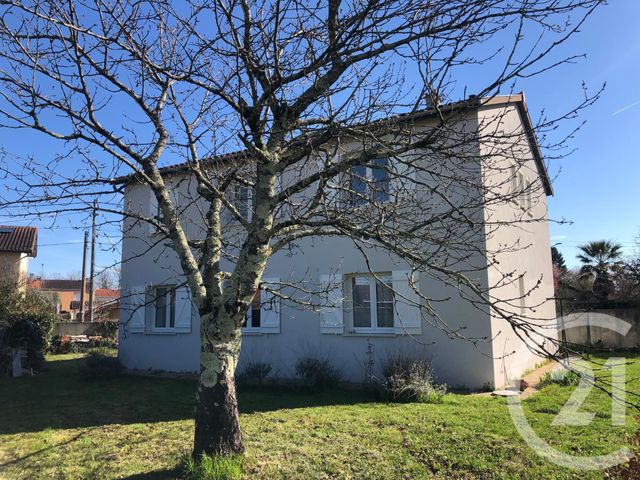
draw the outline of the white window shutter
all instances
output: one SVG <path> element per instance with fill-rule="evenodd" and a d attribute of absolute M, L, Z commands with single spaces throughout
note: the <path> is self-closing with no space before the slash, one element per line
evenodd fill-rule
<path fill-rule="evenodd" d="M 128 333 L 144 333 L 145 325 L 145 292 L 144 288 L 132 288 L 129 292 L 127 316 L 124 320 L 126 322 Z"/>
<path fill-rule="evenodd" d="M 270 333 L 275 334 L 280 333 L 280 320 L 281 316 L 280 309 L 280 297 L 267 290 L 260 290 L 261 310 L 260 314 L 261 324 L 260 332 L 269 334 Z M 271 287 L 275 289 L 275 286 L 270 284 L 277 284 L 280 279 L 278 278 L 263 278 L 261 283 L 267 284 L 267 288 Z"/>
<path fill-rule="evenodd" d="M 222 210 L 220 216 L 220 221 L 223 225 L 223 226 L 231 222 L 232 218 L 231 212 L 224 206 L 223 205 Z M 231 195 L 227 195 L 227 197 L 231 197 L 232 198 L 227 198 L 233 205 L 235 197 L 235 196 Z"/>
<path fill-rule="evenodd" d="M 510 193 L 514 194 L 517 193 L 518 189 L 518 172 L 516 164 L 512 163 L 511 162 L 510 169 Z"/>
<path fill-rule="evenodd" d="M 327 201 L 335 208 L 341 208 L 348 205 L 350 201 L 350 194 L 348 190 L 343 188 L 349 181 L 349 173 L 343 173 L 330 178 L 327 182 L 325 193 Z M 326 158 L 323 154 L 318 157 L 318 168 L 324 169 L 329 162 L 325 163 Z M 342 160 L 341 155 L 335 154 L 331 163 L 334 164 L 339 164 Z"/>
<path fill-rule="evenodd" d="M 393 289 L 395 293 L 394 324 L 396 334 L 401 334 L 418 335 L 422 333 L 422 319 L 420 306 L 420 297 L 412 286 L 418 288 L 417 280 L 414 276 L 410 285 L 409 278 L 412 273 L 409 271 L 392 271 L 392 277 Z"/>
<path fill-rule="evenodd" d="M 143 319 L 143 330 L 150 333 L 154 326 L 155 322 L 155 289 L 152 285 L 147 285 L 144 290 L 144 304 L 142 309 L 144 313 Z"/>
<path fill-rule="evenodd" d="M 149 210 L 147 213 L 148 218 L 152 220 L 157 220 L 158 214 L 158 202 L 154 192 L 149 186 Z M 147 222 L 146 224 L 147 230 L 149 234 L 153 234 L 157 232 L 157 228 L 153 223 Z"/>
<path fill-rule="evenodd" d="M 247 188 L 247 215 L 246 219 L 249 223 L 252 219 L 253 215 L 253 189 L 248 187 Z"/>
<path fill-rule="evenodd" d="M 191 333 L 192 320 L 193 304 L 189 288 L 187 286 L 176 288 L 175 320 L 175 333 Z"/>
<path fill-rule="evenodd" d="M 389 161 L 391 165 L 391 169 L 396 175 L 392 175 L 391 184 L 392 194 L 397 198 L 409 190 L 415 189 L 416 186 L 415 181 L 415 172 L 412 166 L 408 162 L 414 158 L 414 155 L 399 158 L 390 156 Z"/>
<path fill-rule="evenodd" d="M 322 275 L 320 278 L 321 288 L 325 291 L 330 288 L 327 293 L 328 305 L 322 308 L 320 312 L 320 331 L 324 334 L 340 334 L 344 333 L 343 302 L 343 277 L 340 273 L 333 275 Z"/>

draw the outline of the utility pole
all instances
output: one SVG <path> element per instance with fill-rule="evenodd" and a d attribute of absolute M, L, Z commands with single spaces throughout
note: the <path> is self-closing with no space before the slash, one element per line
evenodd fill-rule
<path fill-rule="evenodd" d="M 84 245 L 83 250 L 82 269 L 81 286 L 80 299 L 80 321 L 83 322 L 85 321 L 85 303 L 86 281 L 86 267 L 88 244 L 88 231 L 89 230 L 85 229 L 84 236 Z"/>
<path fill-rule="evenodd" d="M 94 283 L 95 261 L 95 248 L 97 232 L 96 231 L 96 215 L 97 205 L 95 200 L 94 200 L 92 216 L 92 228 L 91 251 L 90 276 L 89 283 L 90 287 L 89 294 L 89 321 L 93 321 L 94 307 Z"/>

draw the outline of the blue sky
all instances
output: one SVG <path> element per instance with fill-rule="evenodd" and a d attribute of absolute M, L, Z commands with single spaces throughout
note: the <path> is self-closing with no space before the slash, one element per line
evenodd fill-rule
<path fill-rule="evenodd" d="M 551 163 L 550 171 L 554 179 L 555 196 L 549 199 L 550 216 L 552 220 L 567 220 L 570 224 L 551 223 L 551 243 L 558 243 L 569 265 L 576 265 L 577 245 L 586 241 L 608 238 L 622 243 L 627 254 L 633 253 L 634 238 L 640 233 L 640 218 L 634 197 L 640 178 L 640 158 L 637 147 L 640 124 L 640 37 L 637 33 L 637 21 L 640 16 L 640 3 L 636 0 L 617 0 L 599 10 L 560 53 L 567 54 L 586 53 L 588 57 L 575 64 L 562 66 L 542 76 L 520 82 L 515 90 L 524 90 L 534 122 L 543 108 L 550 114 L 564 111 L 580 101 L 583 80 L 594 91 L 606 81 L 607 87 L 600 100 L 581 115 L 587 123 L 572 141 L 571 146 L 578 149 L 568 157 Z M 77 272 L 81 269 L 82 247 L 82 226 L 84 218 L 62 218 L 52 230 L 49 223 L 35 222 L 40 228 L 38 257 L 30 262 L 30 271 L 37 274 L 43 271 L 47 275 Z M 0 129 L 0 144 L 8 151 L 23 155 L 31 154 L 42 160 L 52 156 L 52 149 L 59 145 L 46 140 L 41 135 L 27 131 L 18 132 Z M 120 257 L 115 242 L 120 234 L 115 226 L 109 226 L 99 240 L 102 248 L 97 255 L 97 265 L 104 267 L 110 265 Z M 35 224 L 27 219 L 21 222 L 13 220 L 14 224 Z M 0 224 L 8 221 L 0 213 Z"/>
<path fill-rule="evenodd" d="M 606 82 L 607 86 L 602 98 L 583 115 L 588 124 L 577 134 L 573 144 L 578 150 L 570 156 L 551 165 L 551 174 L 559 174 L 554 182 L 555 196 L 549 199 L 550 217 L 557 220 L 564 219 L 574 222 L 566 225 L 551 224 L 551 243 L 562 242 L 558 246 L 570 264 L 576 264 L 576 245 L 590 240 L 608 238 L 623 244 L 626 254 L 632 254 L 634 239 L 640 232 L 640 215 L 636 196 L 640 179 L 640 156 L 637 145 L 640 135 L 640 41 L 637 22 L 640 17 L 640 2 L 633 0 L 618 0 L 601 9 L 574 39 L 571 49 L 578 48 L 587 54 L 587 58 L 576 65 L 564 67 L 536 80 L 526 90 L 529 107 L 533 114 L 545 106 L 565 105 L 568 97 L 575 96 L 583 79 L 591 88 Z"/>

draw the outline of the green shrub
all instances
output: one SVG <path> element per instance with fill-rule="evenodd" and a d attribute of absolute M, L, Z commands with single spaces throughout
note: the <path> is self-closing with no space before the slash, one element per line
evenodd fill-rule
<path fill-rule="evenodd" d="M 200 459 L 196 460 L 190 455 L 185 455 L 182 460 L 183 470 L 182 477 L 185 480 L 239 480 L 242 476 L 243 457 L 239 455 L 225 456 L 216 455 L 210 456 L 203 454 Z"/>
<path fill-rule="evenodd" d="M 271 364 L 267 362 L 249 362 L 246 366 L 237 376 L 237 381 L 239 384 L 252 385 L 263 385 L 271 374 L 272 370 Z"/>
<path fill-rule="evenodd" d="M 337 386 L 340 382 L 342 378 L 342 373 L 325 358 L 307 356 L 298 360 L 295 369 L 296 373 L 302 380 L 305 387 L 315 391 L 319 391 Z"/>
<path fill-rule="evenodd" d="M 544 374 L 541 378 L 539 383 L 539 387 L 544 387 L 551 384 L 557 384 L 563 386 L 577 386 L 580 382 L 581 378 L 580 374 L 572 370 L 568 370 L 563 368 L 560 368 Z"/>
<path fill-rule="evenodd" d="M 117 336 L 119 325 L 119 320 L 105 320 L 97 323 L 95 330 L 95 335 L 101 336 L 106 341 L 108 340 L 117 342 Z"/>
<path fill-rule="evenodd" d="M 70 336 L 66 335 L 61 337 L 56 335 L 53 338 L 50 345 L 49 352 L 53 354 L 82 353 L 86 353 L 97 348 L 118 349 L 118 344 L 117 339 L 101 337 L 89 337 L 89 342 L 74 342 L 70 341 Z"/>
<path fill-rule="evenodd" d="M 387 397 L 391 400 L 401 402 L 441 403 L 446 392 L 446 386 L 437 384 L 434 379 L 434 375 L 430 365 L 426 359 L 414 358 L 402 355 L 398 355 L 387 359 L 383 367 L 383 374 L 385 381 L 384 387 Z"/>
<path fill-rule="evenodd" d="M 116 355 L 117 353 L 110 349 L 104 348 L 97 348 L 90 351 L 88 355 L 85 359 L 85 364 L 80 368 L 80 372 L 83 378 L 90 380 L 109 379 L 117 376 L 122 372 L 123 368 Z"/>
<path fill-rule="evenodd" d="M 44 354 L 49 348 L 56 316 L 53 307 L 49 301 L 37 292 L 22 289 L 14 282 L 0 281 L 0 374 L 8 374 L 12 352 L 18 349 L 24 349 L 26 353 L 26 362 L 23 367 L 38 370 L 44 366 Z"/>
<path fill-rule="evenodd" d="M 23 368 L 32 368 L 39 371 L 44 365 L 44 352 L 49 349 L 54 323 L 54 315 L 47 312 L 27 312 L 16 316 L 11 327 L 5 332 L 5 341 L 7 346 L 11 348 L 25 348 L 27 360 Z"/>

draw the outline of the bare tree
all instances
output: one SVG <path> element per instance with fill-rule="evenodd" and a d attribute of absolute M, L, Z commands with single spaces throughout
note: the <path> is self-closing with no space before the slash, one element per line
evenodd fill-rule
<path fill-rule="evenodd" d="M 63 273 L 61 272 L 55 272 L 47 276 L 48 279 L 61 280 L 76 280 L 80 281 L 82 277 L 81 271 L 77 270 L 73 271 L 68 271 Z"/>
<path fill-rule="evenodd" d="M 41 163 L 31 159 L 23 169 L 6 168 L 5 178 L 14 188 L 0 203 L 5 211 L 54 216 L 90 209 L 96 197 L 105 222 L 114 215 L 124 216 L 125 233 L 149 224 L 157 231 L 148 245 L 165 244 L 174 250 L 200 316 L 201 370 L 197 393 L 194 454 L 243 452 L 234 381 L 245 313 L 258 287 L 313 308 L 323 304 L 331 287 L 310 289 L 298 283 L 260 284 L 269 258 L 311 236 L 347 236 L 364 255 L 375 248 L 403 260 L 412 271 L 456 287 L 479 308 L 496 311 L 537 352 L 553 355 L 552 347 L 535 337 L 536 324 L 513 310 L 518 298 L 492 299 L 474 277 L 481 258 L 493 265 L 496 254 L 476 240 L 510 224 L 530 224 L 544 220 L 522 214 L 510 219 L 485 217 L 483 213 L 528 194 L 534 199 L 550 186 L 537 183 L 517 192 L 505 189 L 517 174 L 494 159 L 510 159 L 517 168 L 533 139 L 526 133 L 505 131 L 499 117 L 478 126 L 468 122 L 468 115 L 501 90 L 509 91 L 516 81 L 539 74 L 578 57 L 556 58 L 554 49 L 566 43 L 602 0 L 446 0 L 323 2 L 300 0 L 257 2 L 242 0 L 184 1 L 81 0 L 72 2 L 3 0 L 0 20 L 2 105 L 2 128 L 31 128 L 61 141 L 55 160 Z M 585 93 L 583 102 L 557 118 L 541 117 L 536 128 L 552 155 L 564 146 L 552 133 L 561 119 L 571 118 L 596 98 Z M 119 193 L 136 182 L 150 186 L 158 206 L 157 216 L 123 204 Z M 484 66 L 492 76 L 467 96 L 458 79 L 463 72 Z M 423 294 L 420 303 L 424 318 L 454 337 L 466 337 L 439 316 Z M 189 195 L 177 198 L 168 176 L 187 172 Z M 188 236 L 184 213 L 189 209 L 200 212 L 200 232 Z M 513 272 L 505 271 L 492 287 L 516 282 Z M 501 250 L 519 251 L 528 245 L 504 245 Z M 5 165 L 24 162 L 6 153 Z M 499 182 L 485 182 L 494 172 Z M 451 103 L 458 96 L 469 99 Z"/>
<path fill-rule="evenodd" d="M 119 289 L 120 285 L 120 269 L 118 265 L 103 269 L 100 273 L 98 273 L 95 280 L 96 288 L 107 289 Z"/>

